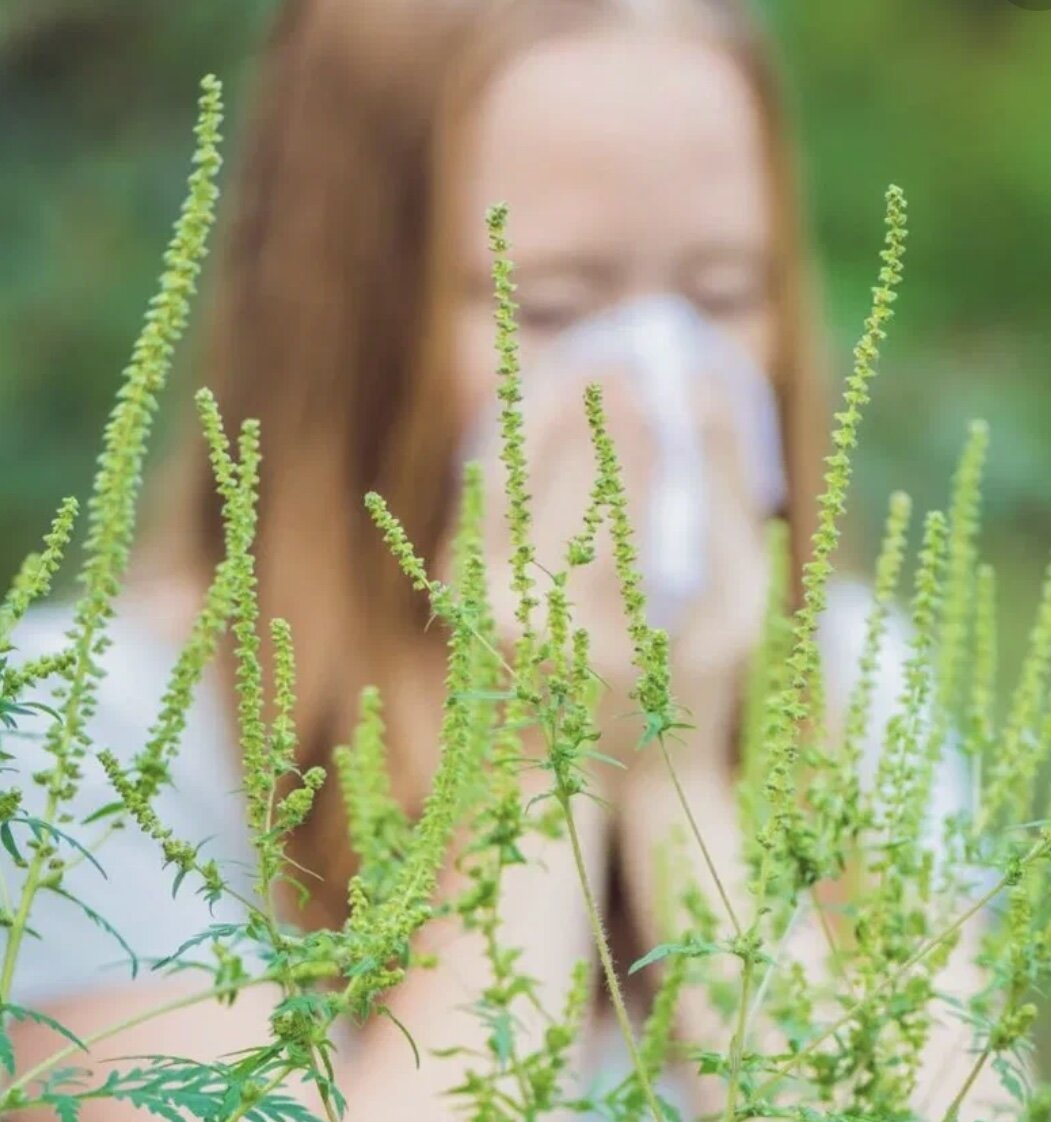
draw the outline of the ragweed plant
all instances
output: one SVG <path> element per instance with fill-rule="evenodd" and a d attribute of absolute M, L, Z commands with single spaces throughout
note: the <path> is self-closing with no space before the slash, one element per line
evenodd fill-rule
<path fill-rule="evenodd" d="M 944 511 L 926 512 L 906 615 L 910 634 L 895 708 L 881 720 L 874 704 L 907 557 L 912 502 L 901 492 L 891 498 L 854 684 L 840 721 L 831 721 L 818 643 L 860 428 L 902 274 L 907 231 L 904 194 L 890 188 L 880 278 L 834 430 L 811 556 L 793 609 L 785 525 L 771 524 L 772 583 L 743 709 L 738 799 L 750 893 L 735 900 L 678 776 L 669 741 L 692 728 L 674 694 L 669 635 L 649 625 L 624 483 L 598 384 L 588 385 L 582 403 L 595 452 L 595 476 L 580 530 L 566 542 L 562 568 L 536 575 L 507 208 L 490 210 L 502 447 L 518 633 L 510 647 L 495 631 L 483 545 L 483 469 L 466 465 L 450 582 L 437 581 L 381 494 L 363 497 L 378 532 L 448 638 L 446 689 L 432 789 L 415 820 L 393 797 L 383 699 L 375 685 L 361 691 L 358 723 L 326 768 L 298 768 L 295 637 L 283 619 L 261 619 L 253 550 L 264 434 L 251 419 L 229 435 L 210 392 L 197 394 L 198 413 L 221 503 L 225 548 L 143 744 L 126 759 L 91 738 L 106 650 L 134 534 L 140 479 L 150 429 L 204 255 L 215 204 L 221 101 L 218 81 L 204 80 L 189 193 L 107 428 L 90 503 L 80 589 L 66 643 L 52 653 L 19 658 L 19 623 L 46 594 L 72 540 L 78 504 L 63 502 L 39 552 L 26 560 L 0 606 L 0 733 L 3 765 L 36 787 L 38 811 L 17 785 L 0 790 L 0 841 L 19 880 L 0 879 L 0 921 L 5 933 L 0 980 L 0 1117 L 49 1114 L 75 1121 L 89 1101 L 118 1100 L 160 1117 L 228 1121 L 353 1117 L 353 1074 L 337 1055 L 338 1028 L 390 1013 L 387 995 L 412 972 L 436 966 L 413 950 L 418 931 L 438 915 L 483 938 L 487 970 L 471 1008 L 486 1027 L 485 1048 L 468 1055 L 455 1039 L 438 1053 L 460 1062 L 449 1095 L 476 1122 L 527 1122 L 574 1113 L 621 1122 L 678 1122 L 667 1073 L 675 1060 L 720 1086 L 718 1117 L 954 1122 L 994 1075 L 1016 1118 L 1046 1119 L 1051 1092 L 1031 1084 L 1032 999 L 1051 974 L 1051 827 L 1028 803 L 1033 777 L 1051 745 L 1051 574 L 1035 611 L 1030 648 L 1001 728 L 997 718 L 996 575 L 979 557 L 980 491 L 989 433 L 972 426 Z M 568 573 L 592 563 L 607 528 L 634 658 L 639 751 L 658 752 L 683 814 L 680 844 L 697 848 L 714 886 L 710 900 L 680 861 L 653 856 L 660 876 L 664 938 L 626 971 L 659 975 L 647 1017 L 636 1027 L 582 856 L 576 817 L 581 798 L 594 797 L 594 768 L 608 766 L 596 715 L 603 684 L 589 665 L 589 632 L 575 625 Z M 120 828 L 140 831 L 179 891 L 239 903 L 243 920 L 209 925 L 149 969 L 208 971 L 200 990 L 80 1038 L 45 1014 L 12 1001 L 25 940 L 60 936 L 33 926 L 34 906 L 44 894 L 62 895 L 114 938 L 135 974 L 141 963 L 123 935 L 65 885 L 68 872 L 83 861 L 104 869 L 107 838 Z M 575 965 L 561 1008 L 545 1009 L 499 912 L 507 869 L 523 862 L 529 833 L 565 838 L 572 851 L 603 977 L 630 1060 L 630 1071 L 603 1091 L 581 1088 L 571 1060 L 587 1019 L 592 983 L 587 961 Z M 195 693 L 224 640 L 234 656 L 245 826 L 256 856 L 251 887 L 238 886 L 197 838 L 178 836 L 159 811 Z M 274 996 L 267 1039 L 211 1064 L 164 1056 L 128 1058 L 101 1079 L 77 1064 L 110 1036 L 176 1008 L 235 1002 L 245 989 L 265 987 Z M 337 929 L 299 930 L 284 914 L 284 885 L 309 895 L 311 875 L 285 852 L 326 781 L 339 784 L 358 871 L 347 885 L 348 919 Z M 942 1074 L 952 1085 L 937 1115 L 918 1101 L 930 1041 L 946 1017 L 960 1022 L 967 1058 Z M 66 1041 L 28 1070 L 18 1064 L 9 1027 L 27 1019 L 45 1024 Z M 723 1019 L 724 1040 L 680 1041 L 678 1011 L 699 996 Z M 73 809 L 89 757 L 105 770 L 111 797 L 78 819 Z M 947 765 L 964 769 L 964 798 L 943 823 L 930 816 Z M 815 916 L 828 969 L 810 974 L 794 936 Z M 944 993 L 942 974 L 962 953 L 974 968 L 972 993 Z M 442 899 L 438 874 L 455 861 L 467 888 Z M 522 769 L 539 769 L 549 786 L 525 801 Z M 526 752 L 523 730 L 539 730 L 541 754 Z M 526 1012 L 543 1022 L 540 1037 L 522 1032 Z M 262 658 L 264 633 L 274 654 L 269 679 Z M 206 946 L 215 961 L 205 966 L 188 956 Z M 301 1106 L 305 1085 L 317 1108 Z"/>

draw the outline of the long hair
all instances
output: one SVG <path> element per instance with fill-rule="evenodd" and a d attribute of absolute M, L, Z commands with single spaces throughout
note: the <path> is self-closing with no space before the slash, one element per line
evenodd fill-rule
<path fill-rule="evenodd" d="M 466 419 L 452 391 L 447 355 L 451 210 L 448 202 L 463 112 L 501 63 L 535 42 L 603 21 L 665 19 L 696 22 L 739 60 L 761 109 L 774 213 L 777 331 L 773 377 L 782 415 L 790 493 L 787 511 L 797 569 L 809 541 L 818 465 L 815 434 L 824 422 L 816 388 L 793 162 L 773 69 L 757 29 L 735 3 L 690 0 L 288 0 L 273 30 L 262 64 L 222 249 L 205 374 L 230 427 L 251 416 L 261 421 L 263 460 L 257 554 L 261 611 L 291 622 L 298 658 L 301 765 L 328 764 L 332 746 L 349 738 L 363 685 L 381 687 L 396 794 L 411 813 L 420 804 L 436 760 L 437 698 L 425 694 L 442 675 L 412 669 L 443 665 L 444 635 L 425 626 L 429 605 L 405 581 L 364 511 L 363 495 L 374 489 L 386 498 L 425 560 L 431 561 L 453 515 L 459 476 L 454 457 Z M 165 495 L 166 520 L 154 540 L 168 569 L 202 587 L 223 551 L 218 501 L 199 437 L 187 435 L 174 476 L 183 493 Z M 337 783 L 329 783 L 291 846 L 292 859 L 320 874 L 305 923 L 342 923 L 347 879 L 354 870 Z"/>

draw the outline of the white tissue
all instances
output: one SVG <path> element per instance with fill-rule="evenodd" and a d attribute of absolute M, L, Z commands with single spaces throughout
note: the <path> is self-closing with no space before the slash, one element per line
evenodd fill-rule
<path fill-rule="evenodd" d="M 759 509 L 768 515 L 783 506 L 786 490 L 777 406 L 769 381 L 738 345 L 679 295 L 659 294 L 621 305 L 574 326 L 550 347 L 537 371 L 524 373 L 525 385 L 542 370 L 564 379 L 568 369 L 590 382 L 609 369 L 627 371 L 654 435 L 657 455 L 640 558 L 651 624 L 675 632 L 684 607 L 702 591 L 706 580 L 708 514 L 704 451 L 691 396 L 700 381 L 712 378 L 727 401 L 744 456 L 750 486 Z M 477 429 L 465 443 L 464 459 L 479 445 Z"/>

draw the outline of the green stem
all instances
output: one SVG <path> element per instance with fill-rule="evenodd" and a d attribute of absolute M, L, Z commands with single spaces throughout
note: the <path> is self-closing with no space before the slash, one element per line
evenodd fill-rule
<path fill-rule="evenodd" d="M 564 814 L 578 876 L 581 886 L 592 930 L 617 1020 L 648 1106 L 655 1122 L 664 1122 L 663 1114 L 657 1100 L 647 1071 L 639 1054 L 616 973 L 609 946 L 591 887 L 569 798 L 565 791 L 559 791 L 557 797 Z"/>
<path fill-rule="evenodd" d="M 816 893 L 816 887 L 811 887 L 810 894 L 814 910 L 817 916 L 830 953 L 830 959 L 849 989 L 851 998 L 856 1001 L 860 1000 L 843 958 L 842 950 L 839 946 L 827 915 Z"/>
<path fill-rule="evenodd" d="M 792 915 L 780 940 L 777 948 L 760 981 L 746 1019 L 744 1029 L 744 1042 L 747 1043 L 752 1027 L 760 1012 L 765 995 L 775 973 L 781 961 L 785 949 L 791 937 L 800 918 L 804 913 L 804 900 L 800 899 Z"/>
<path fill-rule="evenodd" d="M 757 1098 L 775 1085 L 803 1060 L 812 1055 L 818 1047 L 845 1027 L 869 1004 L 884 991 L 897 983 L 909 970 L 940 945 L 987 905 L 1008 883 L 1010 876 L 1005 874 L 997 884 L 990 889 L 951 924 L 938 934 L 929 938 L 904 962 L 892 973 L 888 975 L 864 998 L 858 1001 L 839 1018 L 787 1061 L 765 1082 L 756 1091 Z M 1020 862 L 1024 867 L 1051 847 L 1051 842 L 1041 839 Z"/>
<path fill-rule="evenodd" d="M 971 1070 L 963 1086 L 953 1100 L 943 1117 L 942 1122 L 955 1122 L 962 1103 L 980 1074 L 991 1053 L 990 1049 L 986 1048 L 980 1055 Z"/>
<path fill-rule="evenodd" d="M 295 1065 L 287 1064 L 270 1080 L 266 1083 L 260 1091 L 258 1097 L 254 1097 L 250 1102 L 244 1102 L 228 1117 L 227 1122 L 236 1122 L 255 1109 L 259 1102 L 281 1085 L 284 1081 L 295 1069 Z"/>
<path fill-rule="evenodd" d="M 510 1067 L 522 1097 L 521 1104 L 523 1110 L 529 1111 L 532 1096 L 529 1084 L 521 1065 L 521 1061 L 513 1034 L 511 1034 L 509 1055 Z M 486 923 L 484 931 L 487 949 L 487 954 L 490 964 L 494 983 L 499 984 L 503 981 L 497 971 L 499 946 L 496 940 L 496 928 L 500 925 L 497 910 L 498 904 L 494 904 L 493 913 L 490 921 Z M 497 870 L 495 877 L 497 888 L 494 894 L 498 902 L 504 864 L 498 856 L 496 860 Z"/>
<path fill-rule="evenodd" d="M 671 760 L 663 735 L 658 737 L 662 755 L 673 782 L 680 805 L 687 819 L 692 833 L 715 884 L 731 922 L 738 937 L 742 936 L 742 927 L 737 917 L 727 891 L 717 871 L 709 850 L 702 836 L 683 789 L 676 770 Z"/>
<path fill-rule="evenodd" d="M 39 842 L 30 864 L 20 900 L 19 907 L 10 927 L 0 975 L 0 1003 L 7 1004 L 21 942 L 24 935 L 33 901 L 40 884 L 45 861 L 44 842 Z M 42 821 L 49 825 L 53 824 L 59 801 L 56 792 L 50 791 Z"/>
<path fill-rule="evenodd" d="M 323 1087 L 320 1082 L 315 1082 L 328 1122 L 340 1122 L 339 1118 L 335 1111 L 330 1099 L 327 1088 Z M 311 1046 L 311 1059 L 314 1070 L 316 1076 L 320 1077 L 321 1073 L 319 1067 L 317 1056 L 317 1049 Z M 329 1029 L 333 1022 L 329 1021 Z"/>
<path fill-rule="evenodd" d="M 730 1067 L 724 1120 L 732 1122 L 736 1108 L 736 1102 L 740 1079 L 740 1072 L 744 1049 L 754 962 L 754 947 L 743 948 L 747 956 L 742 961 L 741 990 L 738 1008 L 738 1023 L 730 1046 Z M 767 887 L 769 882 L 771 850 L 766 848 L 763 853 L 756 885 L 755 899 L 756 903 L 755 918 L 749 933 L 749 942 L 758 938 L 760 921 L 763 914 Z"/>
<path fill-rule="evenodd" d="M 746 1033 L 748 1008 L 750 1002 L 752 979 L 754 968 L 754 958 L 749 953 L 742 965 L 741 993 L 738 1008 L 737 1025 L 731 1043 L 729 1079 L 727 1093 L 727 1099 L 724 1117 L 727 1122 L 734 1122 Z"/>
<path fill-rule="evenodd" d="M 225 985 L 179 998 L 135 1015 L 82 1038 L 81 1042 L 88 1048 L 115 1035 L 167 1013 L 191 1006 L 207 1000 L 229 995 L 232 990 L 240 991 L 262 984 L 276 982 L 271 978 L 254 978 L 237 985 Z M 82 1050 L 77 1044 L 69 1044 L 35 1066 L 15 1080 L 5 1091 L 5 1096 L 16 1090 L 21 1089 L 71 1056 Z"/>

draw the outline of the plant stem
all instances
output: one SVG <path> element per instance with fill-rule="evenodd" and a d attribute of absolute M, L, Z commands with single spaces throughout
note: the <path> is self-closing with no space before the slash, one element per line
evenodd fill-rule
<path fill-rule="evenodd" d="M 88 1048 L 123 1031 L 168 1013 L 211 999 L 228 995 L 233 988 L 239 991 L 266 983 L 274 983 L 274 978 L 254 978 L 237 985 L 225 985 L 179 998 L 142 1012 L 82 1038 L 82 1043 Z M 76 1044 L 69 1044 L 35 1066 L 15 1080 L 5 1091 L 5 1095 L 22 1088 L 66 1059 L 82 1049 Z"/>
<path fill-rule="evenodd" d="M 0 977 L 0 1003 L 7 1004 L 18 954 L 34 898 L 39 887 L 45 862 L 43 843 L 39 843 L 30 864 L 20 899 L 19 907 L 9 930 Z M 48 825 L 53 824 L 59 801 L 56 792 L 50 791 L 42 821 Z"/>
<path fill-rule="evenodd" d="M 226 1122 L 236 1122 L 255 1109 L 259 1102 L 279 1087 L 284 1080 L 295 1070 L 295 1066 L 287 1063 L 271 1080 L 266 1083 L 260 1091 L 258 1097 L 253 1097 L 252 1101 L 242 1103 L 228 1118 Z"/>
<path fill-rule="evenodd" d="M 776 949 L 772 960 L 767 967 L 756 991 L 746 1018 L 744 1029 L 744 1040 L 746 1044 L 753 1024 L 759 1013 L 767 990 L 774 974 L 780 962 L 788 942 L 804 912 L 804 901 L 802 897 L 797 904 Z"/>
<path fill-rule="evenodd" d="M 727 1099 L 724 1115 L 725 1122 L 733 1122 L 740 1079 L 740 1072 L 744 1049 L 754 963 L 755 945 L 743 947 L 745 954 L 742 961 L 741 990 L 738 1007 L 738 1022 L 730 1047 L 730 1067 L 727 1091 Z M 763 853 L 758 876 L 755 897 L 756 902 L 755 917 L 748 935 L 750 944 L 759 940 L 759 925 L 762 918 L 770 870 L 771 851 L 768 847 Z M 738 936 L 739 941 L 745 936 Z"/>
<path fill-rule="evenodd" d="M 315 1082 L 327 1119 L 331 1122 L 340 1122 L 339 1118 L 331 1102 L 327 1088 L 323 1087 L 319 1082 Z M 311 1059 L 315 1074 L 320 1077 L 320 1072 L 317 1057 L 317 1049 L 311 1046 Z M 328 1026 L 331 1027 L 331 1021 Z"/>
<path fill-rule="evenodd" d="M 590 884 L 569 797 L 565 792 L 560 790 L 557 794 L 566 822 L 576 867 L 593 933 L 616 1016 L 649 1109 L 655 1122 L 664 1122 L 663 1114 L 657 1101 L 650 1079 L 637 1048 L 608 943 Z"/>
<path fill-rule="evenodd" d="M 740 1074 L 744 1050 L 748 1011 L 754 966 L 754 959 L 750 953 L 742 963 L 741 993 L 738 1008 L 737 1026 L 731 1042 L 730 1059 L 730 1067 L 726 1106 L 724 1117 L 727 1122 L 733 1122 L 740 1080 Z"/>
<path fill-rule="evenodd" d="M 943 1117 L 942 1122 L 955 1122 L 962 1102 L 971 1089 L 981 1072 L 991 1053 L 988 1047 L 981 1054 L 973 1066 L 963 1086 L 953 1100 Z"/>
<path fill-rule="evenodd" d="M 826 913 L 816 894 L 816 890 L 813 886 L 810 891 L 810 896 L 824 936 L 829 948 L 831 962 L 838 971 L 849 989 L 851 998 L 859 1001 L 858 995 L 843 958 L 842 952 Z"/>
<path fill-rule="evenodd" d="M 494 903 L 492 921 L 486 924 L 484 934 L 486 942 L 486 952 L 490 962 L 494 983 L 499 984 L 502 980 L 498 975 L 496 967 L 498 960 L 499 946 L 496 940 L 496 928 L 499 924 L 497 912 L 500 886 L 502 878 L 503 862 L 497 856 L 496 863 L 497 902 Z M 509 1052 L 510 1066 L 522 1097 L 521 1103 L 523 1110 L 528 1110 L 532 1096 L 528 1081 L 522 1068 L 515 1040 L 512 1033 Z"/>
<path fill-rule="evenodd" d="M 864 998 L 858 1001 L 831 1025 L 791 1057 L 765 1082 L 757 1089 L 756 1096 L 760 1095 L 781 1080 L 801 1061 L 812 1055 L 817 1048 L 851 1021 L 864 1007 L 885 990 L 891 987 L 928 954 L 952 935 L 970 919 L 983 909 L 1008 883 L 1010 875 L 1004 875 L 997 884 L 990 889 L 961 915 L 940 933 L 927 939 L 915 952 L 892 973 L 888 975 Z M 1024 867 L 1051 847 L 1051 841 L 1041 839 L 1020 861 Z"/>
<path fill-rule="evenodd" d="M 673 782 L 680 805 L 688 821 L 692 833 L 715 884 L 737 936 L 741 936 L 742 928 L 721 878 L 717 871 L 709 850 L 701 834 L 669 754 L 663 734 L 658 739 L 662 755 Z"/>

